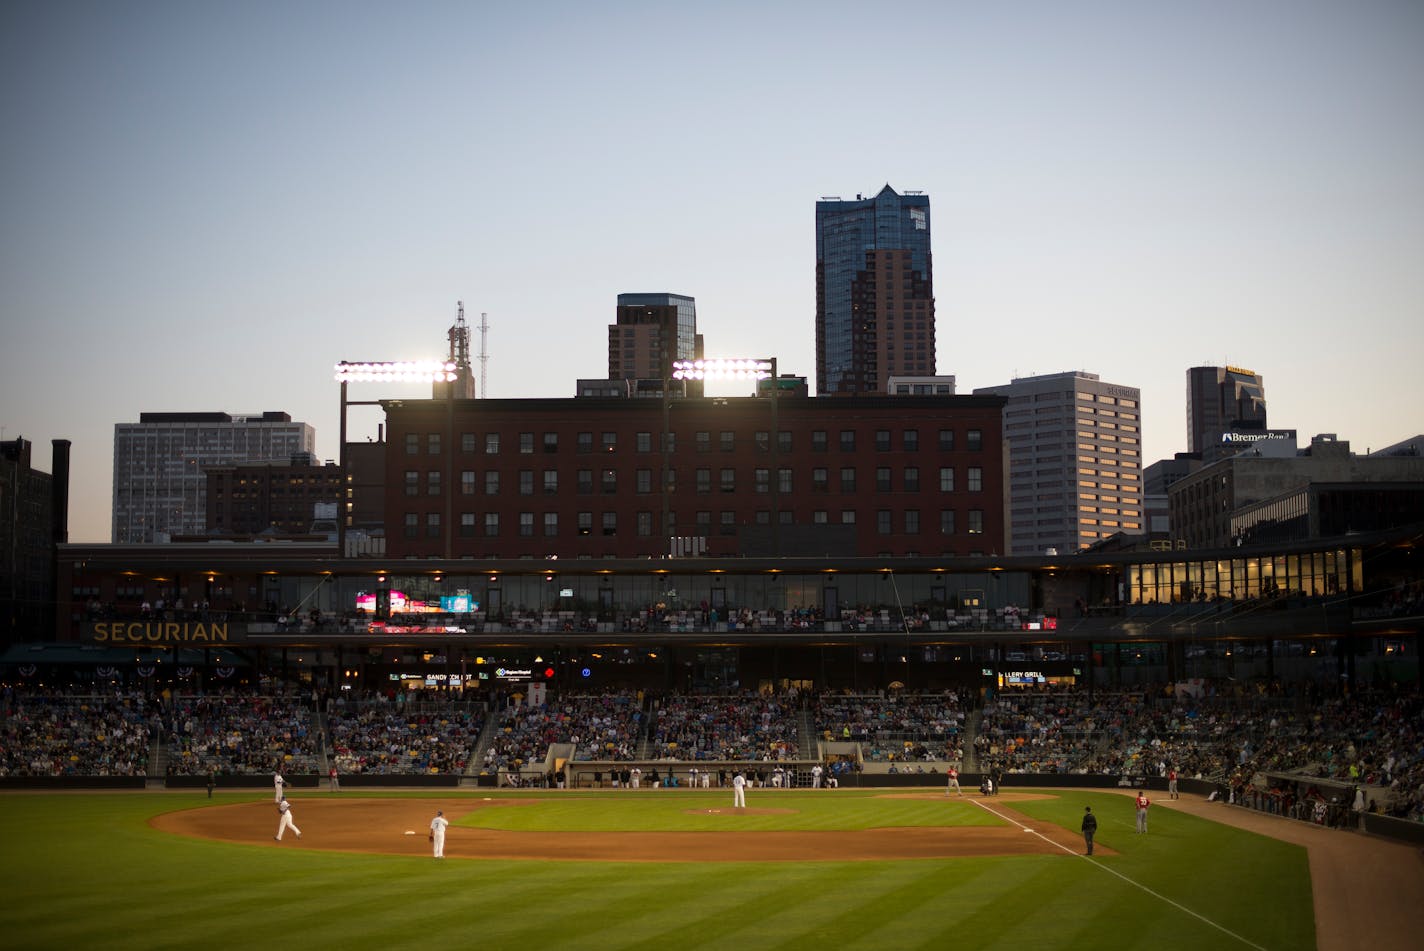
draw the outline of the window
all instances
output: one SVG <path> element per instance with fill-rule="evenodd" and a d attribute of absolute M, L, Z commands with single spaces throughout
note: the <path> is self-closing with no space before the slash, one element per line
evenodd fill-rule
<path fill-rule="evenodd" d="M 876 492 L 887 492 L 891 491 L 891 471 L 889 467 L 877 467 L 876 472 Z"/>
<path fill-rule="evenodd" d="M 762 509 L 758 509 L 755 513 L 755 523 L 758 525 L 765 525 L 769 526 L 771 523 L 771 515 L 770 510 Z"/>
<path fill-rule="evenodd" d="M 907 429 L 902 432 L 902 441 L 903 449 L 908 452 L 913 452 L 918 451 L 919 447 L 918 430 L 912 429 Z"/>
<path fill-rule="evenodd" d="M 726 452 L 734 451 L 735 445 L 735 435 L 733 431 L 721 431 L 719 434 L 719 447 L 721 451 Z"/>
<path fill-rule="evenodd" d="M 576 452 L 583 454 L 587 454 L 593 452 L 593 436 L 592 432 L 578 432 L 576 439 Z"/>
<path fill-rule="evenodd" d="M 555 432 L 545 432 L 543 435 L 543 451 L 546 453 L 556 453 L 558 450 L 558 434 Z"/>
<path fill-rule="evenodd" d="M 828 524 L 828 513 L 824 510 L 815 510 L 813 512 L 812 523 L 819 525 Z"/>
<path fill-rule="evenodd" d="M 521 432 L 519 435 L 519 454 L 532 454 L 534 451 L 534 434 L 531 432 Z"/>
<path fill-rule="evenodd" d="M 889 430 L 876 430 L 875 435 L 875 451 L 880 452 L 890 451 L 891 446 L 891 436 Z"/>
<path fill-rule="evenodd" d="M 484 520 L 485 526 L 485 537 L 497 537 L 499 534 L 499 525 L 500 519 L 498 513 L 491 512 L 485 514 Z"/>
<path fill-rule="evenodd" d="M 736 534 L 735 512 L 725 510 L 720 512 L 719 518 L 720 524 L 720 534 L 725 535 L 723 536 Z"/>
<path fill-rule="evenodd" d="M 485 495 L 495 495 L 499 494 L 500 488 L 500 475 L 498 471 L 487 471 L 485 478 Z"/>
<path fill-rule="evenodd" d="M 534 513 L 530 512 L 520 512 L 518 516 L 518 533 L 520 537 L 533 537 L 534 533 Z"/>
<path fill-rule="evenodd" d="M 695 447 L 697 452 L 706 452 L 710 451 L 710 432 L 706 431 L 699 431 L 695 433 Z"/>
<path fill-rule="evenodd" d="M 408 539 L 414 539 L 418 537 L 419 531 L 419 517 L 418 513 L 406 513 L 404 517 L 404 537 Z"/>
<path fill-rule="evenodd" d="M 721 492 L 726 493 L 735 492 L 735 468 L 723 468 L 720 471 L 719 483 Z"/>
<path fill-rule="evenodd" d="M 966 448 L 970 451 L 977 451 L 982 450 L 982 431 L 975 429 L 967 430 L 966 437 Z"/>
<path fill-rule="evenodd" d="M 920 533 L 920 514 L 918 510 L 912 509 L 904 511 L 904 533 L 913 535 Z"/>
<path fill-rule="evenodd" d="M 968 467 L 967 472 L 967 491 L 972 492 L 977 492 L 982 491 L 982 473 L 983 471 L 981 467 Z"/>
<path fill-rule="evenodd" d="M 755 447 L 758 452 L 768 452 L 770 449 L 770 433 L 766 431 L 756 431 L 754 434 Z"/>
<path fill-rule="evenodd" d="M 604 452 L 614 452 L 616 449 L 616 433 L 604 431 L 601 435 L 601 450 Z"/>
<path fill-rule="evenodd" d="M 546 537 L 556 537 L 558 534 L 558 514 L 555 512 L 546 512 L 543 516 L 543 535 Z"/>
<path fill-rule="evenodd" d="M 427 479 L 427 490 L 426 494 L 429 496 L 440 496 L 442 487 L 441 478 L 441 472 L 438 470 L 431 470 L 426 473 Z"/>
<path fill-rule="evenodd" d="M 696 534 L 704 536 L 710 534 L 711 524 L 711 511 L 698 511 L 696 514 Z"/>
<path fill-rule="evenodd" d="M 968 534 L 982 534 L 984 530 L 983 523 L 984 510 L 976 509 L 971 509 L 968 513 Z"/>
<path fill-rule="evenodd" d="M 845 467 L 840 470 L 840 489 L 843 494 L 852 493 L 856 492 L 856 470 L 852 467 Z"/>
<path fill-rule="evenodd" d="M 419 493 L 419 472 L 415 470 L 406 470 L 404 476 L 405 496 L 417 496 Z"/>
<path fill-rule="evenodd" d="M 416 433 L 407 433 L 405 441 L 405 451 L 406 455 L 417 455 L 419 452 L 420 436 Z"/>
<path fill-rule="evenodd" d="M 676 434 L 671 432 L 663 433 L 663 441 L 664 451 L 671 454 L 676 452 Z"/>
<path fill-rule="evenodd" d="M 695 489 L 698 494 L 708 494 L 711 490 L 711 481 L 710 468 L 698 468 L 695 472 Z"/>
<path fill-rule="evenodd" d="M 602 523 L 602 534 L 605 536 L 616 536 L 617 530 L 617 516 L 615 512 L 604 512 L 601 517 Z"/>
<path fill-rule="evenodd" d="M 476 472 L 469 470 L 465 470 L 461 472 L 461 494 L 467 496 L 476 494 L 477 489 Z"/>
<path fill-rule="evenodd" d="M 824 492 L 828 491 L 828 470 L 825 468 L 813 468 L 812 473 L 812 492 Z"/>
<path fill-rule="evenodd" d="M 617 483 L 616 470 L 610 469 L 604 469 L 601 473 L 601 489 L 603 494 L 616 494 L 617 490 Z"/>
<path fill-rule="evenodd" d="M 828 447 L 827 436 L 826 431 L 817 430 L 812 432 L 811 437 L 811 447 L 813 452 L 826 452 Z"/>
<path fill-rule="evenodd" d="M 476 522 L 476 517 L 474 513 L 462 513 L 460 517 L 460 522 L 459 535 L 463 538 L 470 538 L 475 536 Z"/>
<path fill-rule="evenodd" d="M 651 512 L 641 511 L 636 514 L 636 525 L 635 530 L 638 537 L 650 537 L 652 534 L 653 520 L 653 516 Z"/>
<path fill-rule="evenodd" d="M 876 512 L 877 533 L 881 535 L 887 535 L 891 534 L 891 511 L 882 509 Z"/>
<path fill-rule="evenodd" d="M 839 435 L 841 452 L 855 452 L 855 430 L 842 430 Z"/>
<path fill-rule="evenodd" d="M 554 469 L 547 469 L 543 471 L 543 491 L 545 495 L 556 495 L 558 492 L 558 471 Z"/>
<path fill-rule="evenodd" d="M 649 432 L 637 432 L 635 435 L 635 451 L 639 453 L 650 453 L 652 450 L 652 434 Z"/>
<path fill-rule="evenodd" d="M 919 492 L 920 486 L 919 467 L 906 467 L 903 474 L 904 478 L 904 490 L 907 492 Z"/>
<path fill-rule="evenodd" d="M 635 475 L 635 484 L 637 494 L 651 494 L 652 469 L 637 469 Z"/>
<path fill-rule="evenodd" d="M 938 434 L 939 448 L 940 451 L 953 451 L 955 447 L 954 432 L 949 429 L 941 429 Z"/>
<path fill-rule="evenodd" d="M 940 530 L 943 535 L 955 535 L 955 514 L 954 510 L 942 510 L 940 514 Z"/>
<path fill-rule="evenodd" d="M 856 511 L 852 509 L 846 509 L 841 511 L 841 524 L 851 525 L 856 523 Z"/>
<path fill-rule="evenodd" d="M 793 486 L 792 469 L 783 467 L 778 469 L 778 492 L 784 494 L 790 494 L 793 490 Z"/>
<path fill-rule="evenodd" d="M 534 472 L 526 469 L 519 472 L 519 486 L 518 493 L 522 496 L 529 496 L 534 494 Z"/>
<path fill-rule="evenodd" d="M 789 453 L 793 450 L 792 431 L 778 430 L 777 435 L 777 444 L 778 452 L 783 453 Z"/>
<path fill-rule="evenodd" d="M 754 491 L 757 493 L 769 493 L 770 487 L 770 470 L 765 468 L 758 468 L 754 470 Z"/>
<path fill-rule="evenodd" d="M 463 453 L 475 453 L 477 444 L 475 433 L 466 432 L 461 434 L 461 447 L 460 451 Z"/>
<path fill-rule="evenodd" d="M 576 490 L 579 495 L 593 494 L 593 475 L 592 470 L 586 469 L 579 469 L 576 474 Z"/>
<path fill-rule="evenodd" d="M 439 433 L 430 433 L 427 438 L 427 455 L 439 455 L 441 452 L 441 438 Z"/>
<path fill-rule="evenodd" d="M 438 538 L 442 537 L 441 526 L 441 517 L 439 513 L 427 513 L 426 518 L 426 533 L 428 538 Z"/>
<path fill-rule="evenodd" d="M 485 453 L 489 455 L 497 455 L 500 451 L 500 433 L 488 433 L 485 438 Z"/>

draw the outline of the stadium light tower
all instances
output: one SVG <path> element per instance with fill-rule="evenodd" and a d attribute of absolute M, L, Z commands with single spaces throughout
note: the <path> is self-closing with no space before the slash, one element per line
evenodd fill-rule
<path fill-rule="evenodd" d="M 339 461 L 342 483 L 342 492 L 338 522 L 338 557 L 344 558 L 346 530 L 352 515 L 351 482 L 347 467 L 347 408 L 353 405 L 381 405 L 377 400 L 350 401 L 347 394 L 348 384 L 354 382 L 405 383 L 453 383 L 457 378 L 457 365 L 452 361 L 382 361 L 356 362 L 340 361 L 335 366 L 335 379 L 340 385 Z M 452 537 L 450 524 L 453 495 L 450 489 L 450 469 L 454 457 L 448 442 L 454 437 L 448 434 L 445 452 L 446 470 L 443 479 L 447 510 L 444 517 L 445 557 L 451 558 Z M 453 432 L 453 398 L 454 388 L 451 384 L 447 389 L 447 428 Z"/>
<path fill-rule="evenodd" d="M 771 379 L 770 405 L 771 419 L 770 449 L 771 455 L 771 533 L 773 556 L 780 556 L 779 543 L 779 493 L 780 475 L 778 465 L 779 428 L 779 382 L 776 357 L 762 358 L 733 358 L 675 361 L 672 365 L 674 379 L 689 380 L 743 379 L 756 381 L 759 390 L 760 381 Z"/>

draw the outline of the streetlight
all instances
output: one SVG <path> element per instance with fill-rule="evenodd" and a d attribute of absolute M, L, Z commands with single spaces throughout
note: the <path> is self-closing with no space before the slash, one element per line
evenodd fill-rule
<path fill-rule="evenodd" d="M 347 385 L 352 382 L 373 382 L 396 383 L 423 382 L 452 384 L 457 378 L 457 365 L 452 361 L 388 361 L 356 362 L 340 361 L 335 366 L 335 380 L 340 383 L 339 463 L 343 485 L 338 523 L 338 557 L 345 558 L 345 534 L 351 511 L 350 479 L 347 469 L 347 408 L 351 405 L 381 405 L 377 400 L 351 401 L 347 399 Z M 452 542 L 451 525 L 453 500 L 451 467 L 453 463 L 453 446 L 444 446 L 445 466 L 443 492 L 446 500 L 444 520 L 445 558 L 452 558 Z M 453 441 L 453 398 L 454 388 L 451 384 L 447 389 L 447 443 Z"/>
<path fill-rule="evenodd" d="M 772 389 L 770 402 L 771 420 L 770 449 L 771 453 L 772 537 L 773 556 L 779 556 L 779 481 L 778 458 L 779 433 L 778 424 L 779 382 L 776 357 L 763 358 L 703 359 L 673 362 L 673 379 L 686 380 L 749 379 L 759 382 L 770 378 Z"/>

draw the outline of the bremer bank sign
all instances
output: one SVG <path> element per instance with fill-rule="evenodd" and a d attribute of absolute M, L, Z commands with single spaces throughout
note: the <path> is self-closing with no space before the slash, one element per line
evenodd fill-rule
<path fill-rule="evenodd" d="M 1227 444 L 1253 444 L 1263 442 L 1269 442 L 1288 441 L 1292 443 L 1296 442 L 1296 430 L 1268 430 L 1266 431 L 1240 432 L 1229 431 L 1222 434 L 1221 442 Z"/>
<path fill-rule="evenodd" d="M 90 629 L 91 635 L 90 640 L 95 643 L 133 645 L 139 644 L 156 645 L 199 645 L 229 642 L 228 623 L 201 623 L 161 621 L 120 622 L 96 622 Z"/>

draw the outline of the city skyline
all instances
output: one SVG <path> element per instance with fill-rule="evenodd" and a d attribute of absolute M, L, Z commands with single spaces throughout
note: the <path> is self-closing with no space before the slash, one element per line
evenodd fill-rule
<path fill-rule="evenodd" d="M 1143 466 L 1187 449 L 1186 369 L 1198 365 L 1250 367 L 1266 381 L 1272 427 L 1337 434 L 1363 453 L 1424 431 L 1424 379 L 1416 365 L 1424 328 L 1424 131 L 1424 8 L 1378 0 L 1349 6 L 1278 1 L 1252 5 L 1103 4 L 1069 10 L 1046 2 L 1003 11 L 962 4 L 890 4 L 870 21 L 852 4 L 715 7 L 423 4 L 397 11 L 366 3 L 200 9 L 160 2 L 80 8 L 20 2 L 0 10 L 0 113 L 10 134 L 0 156 L 0 316 L 0 439 L 30 439 L 45 470 L 50 439 L 72 440 L 70 540 L 109 540 L 114 426 L 153 412 L 289 413 L 315 427 L 319 458 L 337 458 L 337 361 L 440 358 L 460 299 L 473 328 L 488 313 L 489 397 L 572 397 L 576 379 L 605 375 L 608 324 L 619 293 L 664 291 L 694 297 L 708 356 L 777 356 L 780 372 L 815 378 L 815 203 L 826 196 L 921 191 L 934 200 L 936 371 L 957 376 L 959 392 L 1075 369 L 1142 390 Z M 422 397 L 428 388 L 361 386 L 359 399 Z M 377 415 L 353 413 L 352 439 L 375 436 Z M 650 58 L 616 51 L 672 51 L 674 68 L 652 68 Z M 901 39 L 881 47 L 865 37 L 887 22 Z"/>

